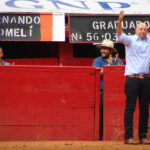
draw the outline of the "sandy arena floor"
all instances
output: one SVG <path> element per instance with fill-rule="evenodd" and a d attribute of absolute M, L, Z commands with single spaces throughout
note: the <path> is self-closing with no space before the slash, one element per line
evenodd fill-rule
<path fill-rule="evenodd" d="M 42 142 L 0 142 L 0 150 L 150 150 L 150 145 L 127 145 L 122 142 L 117 142 L 113 141 L 109 142 L 71 142 L 67 141 L 62 142 L 52 141 L 46 141 Z"/>

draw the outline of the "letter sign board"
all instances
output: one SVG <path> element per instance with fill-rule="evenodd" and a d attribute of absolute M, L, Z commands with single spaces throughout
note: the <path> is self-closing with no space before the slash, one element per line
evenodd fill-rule
<path fill-rule="evenodd" d="M 84 15 L 71 15 L 69 18 L 69 39 L 71 43 L 88 43 L 99 42 L 103 40 L 104 39 L 109 39 L 115 41 L 116 41 L 116 31 L 118 19 L 118 16 L 106 15 L 108 16 L 100 16 L 96 15 L 94 16 L 88 15 L 90 16 Z M 137 15 L 139 16 L 125 16 L 122 23 L 123 31 L 125 33 L 128 35 L 133 35 L 135 32 L 136 25 L 141 21 L 146 23 L 148 25 L 148 29 L 150 32 L 150 16 L 141 16 Z"/>
<path fill-rule="evenodd" d="M 64 41 L 65 39 L 65 26 L 64 15 L 56 15 L 52 14 L 48 13 L 50 14 L 0 14 L 0 41 Z M 58 27 L 59 24 L 59 29 Z M 60 34 L 61 32 L 61 36 Z"/>

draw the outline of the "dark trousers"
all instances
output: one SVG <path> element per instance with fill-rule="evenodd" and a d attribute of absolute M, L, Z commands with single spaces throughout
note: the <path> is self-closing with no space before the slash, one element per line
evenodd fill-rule
<path fill-rule="evenodd" d="M 149 106 L 149 98 L 150 82 L 150 78 L 148 77 L 147 77 L 143 79 L 131 77 L 127 77 L 126 80 L 124 89 L 126 96 L 126 106 L 124 116 L 125 134 L 125 138 L 126 140 L 132 138 L 133 136 L 133 117 L 136 105 L 137 99 L 138 96 L 139 100 L 139 131 L 138 129 L 139 135 L 139 139 L 146 138 L 146 136 L 148 129 L 148 118 L 149 112 L 148 114 Z"/>

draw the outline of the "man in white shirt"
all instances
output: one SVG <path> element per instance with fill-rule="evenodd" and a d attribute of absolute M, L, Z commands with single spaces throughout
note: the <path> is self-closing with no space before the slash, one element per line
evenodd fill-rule
<path fill-rule="evenodd" d="M 140 22 L 137 26 L 135 32 L 137 33 L 133 36 L 128 36 L 122 32 L 122 22 L 124 15 L 124 11 L 121 11 L 119 15 L 117 30 L 117 41 L 121 42 L 125 45 L 126 59 L 125 73 L 126 79 L 124 90 L 126 95 L 126 106 L 124 115 L 125 135 L 125 144 L 136 144 L 140 143 L 136 141 L 133 138 L 133 117 L 136 105 L 137 97 L 139 98 L 139 113 L 140 111 L 139 118 L 139 139 L 141 144 L 150 144 L 150 140 L 149 142 L 146 137 L 148 129 L 149 101 L 149 96 L 150 80 L 149 75 L 150 53 L 150 36 L 147 35 L 148 29 L 146 24 L 142 22 Z"/>

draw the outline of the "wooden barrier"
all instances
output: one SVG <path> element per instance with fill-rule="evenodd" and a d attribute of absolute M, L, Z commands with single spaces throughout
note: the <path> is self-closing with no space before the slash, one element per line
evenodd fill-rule
<path fill-rule="evenodd" d="M 68 63 L 64 64 L 66 63 L 63 64 L 60 62 L 58 58 L 31 58 L 27 59 L 23 58 L 25 59 L 5 59 L 4 61 L 11 63 L 14 63 L 16 65 L 39 65 L 54 66 L 92 66 L 94 58 L 66 58 L 69 63 L 67 64 Z"/>
<path fill-rule="evenodd" d="M 0 141 L 31 141 L 54 140 L 91 140 L 91 141 L 99 139 L 99 90 L 100 86 L 99 82 L 100 78 L 99 70 L 92 67 L 59 67 L 37 66 L 0 66 Z"/>
<path fill-rule="evenodd" d="M 25 59 L 5 59 L 4 61 L 11 63 L 14 63 L 16 65 L 39 65 L 54 66 L 59 66 L 58 58 L 31 58 L 27 59 L 23 58 Z"/>
<path fill-rule="evenodd" d="M 124 91 L 125 78 L 124 73 L 124 66 L 104 66 L 104 74 L 103 78 L 104 82 L 104 89 L 103 102 L 104 118 L 103 122 L 104 126 L 103 136 L 103 140 L 111 141 L 114 140 L 124 140 L 124 117 L 125 101 L 126 99 Z M 138 121 L 139 115 L 138 102 L 136 108 L 134 115 L 134 127 L 133 129 L 135 138 L 138 139 Z M 150 138 L 150 130 L 148 133 L 148 137 Z M 150 124 L 150 118 L 149 120 L 149 126 Z"/>

